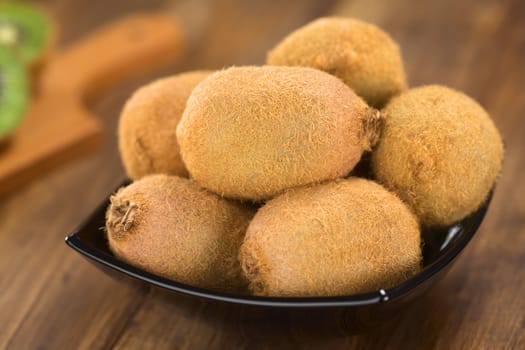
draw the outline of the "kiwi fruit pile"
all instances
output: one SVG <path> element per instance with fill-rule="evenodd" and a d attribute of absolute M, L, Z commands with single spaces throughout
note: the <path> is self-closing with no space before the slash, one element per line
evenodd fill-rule
<path fill-rule="evenodd" d="M 38 79 L 37 75 L 54 43 L 54 33 L 51 18 L 36 6 L 24 4 L 7 2 L 0 4 L 0 141 L 6 140 L 24 115 L 28 104 L 34 82 Z"/>
<path fill-rule="evenodd" d="M 349 18 L 321 18 L 295 31 L 269 51 L 267 65 L 231 67 L 214 72 L 204 71 L 189 72 L 158 80 L 138 90 L 127 102 L 121 114 L 118 137 L 122 163 L 132 183 L 111 197 L 106 218 L 106 232 L 109 248 L 121 260 L 159 276 L 201 288 L 271 297 L 315 297 L 352 295 L 394 287 L 417 274 L 422 269 L 422 228 L 452 225 L 480 208 L 500 175 L 503 156 L 501 136 L 485 110 L 465 94 L 440 85 L 408 88 L 399 46 L 378 26 Z"/>

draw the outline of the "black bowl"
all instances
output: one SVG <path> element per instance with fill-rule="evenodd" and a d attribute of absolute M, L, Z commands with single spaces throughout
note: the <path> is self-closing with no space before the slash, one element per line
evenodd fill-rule
<path fill-rule="evenodd" d="M 267 318 L 273 322 L 277 319 L 280 328 L 283 320 L 291 326 L 319 331 L 326 329 L 341 331 L 345 333 L 356 333 L 378 325 L 386 320 L 390 320 L 406 308 L 407 304 L 419 296 L 448 271 L 453 262 L 475 234 L 485 215 L 491 199 L 491 194 L 485 202 L 476 212 L 454 225 L 443 228 L 423 228 L 423 268 L 420 273 L 395 287 L 362 294 L 334 297 L 300 297 L 292 298 L 247 296 L 223 293 L 199 288 L 163 278 L 139 269 L 119 260 L 110 252 L 102 229 L 105 223 L 105 211 L 109 204 L 109 197 L 97 207 L 90 217 L 65 239 L 66 244 L 87 258 L 91 262 L 111 276 L 131 282 L 144 283 L 167 290 L 183 304 L 187 302 L 188 298 L 223 303 L 222 311 L 211 316 L 223 317 L 231 312 L 240 313 L 247 319 Z"/>

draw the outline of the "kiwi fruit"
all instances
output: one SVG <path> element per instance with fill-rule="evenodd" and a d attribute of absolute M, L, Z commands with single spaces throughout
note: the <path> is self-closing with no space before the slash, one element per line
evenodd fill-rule
<path fill-rule="evenodd" d="M 23 117 L 27 108 L 28 102 L 28 85 L 26 73 L 24 65 L 10 49 L 0 45 L 0 142 L 5 141 Z"/>
<path fill-rule="evenodd" d="M 120 259 L 132 265 L 163 277 L 198 287 L 224 291 L 241 291 L 246 288 L 246 281 L 242 276 L 238 255 L 246 229 L 255 211 L 249 207 L 223 199 L 199 187 L 188 179 L 160 174 L 145 177 L 120 190 L 110 198 L 111 202 L 106 215 L 106 229 L 110 250 Z"/>
<path fill-rule="evenodd" d="M 296 297 L 349 295 L 393 287 L 416 274 L 420 269 L 422 257 L 420 233 L 417 219 L 399 198 L 375 182 L 359 178 L 350 178 L 290 190 L 266 203 L 257 213 L 249 225 L 240 253 L 240 259 L 243 271 L 250 282 L 250 288 L 254 294 L 264 296 Z"/>
<path fill-rule="evenodd" d="M 28 67 L 34 68 L 42 62 L 51 46 L 54 40 L 52 20 L 40 9 L 32 5 L 16 3 L 4 3 L 0 5 L 0 45 L 10 47 Z"/>
<path fill-rule="evenodd" d="M 370 105 L 378 108 L 382 106 L 393 96 L 406 88 L 405 72 L 399 47 L 390 36 L 375 25 L 351 18 L 326 17 L 315 20 L 291 33 L 273 48 L 267 55 L 267 63 L 271 65 L 305 66 L 319 69 L 339 77 Z"/>
<path fill-rule="evenodd" d="M 377 140 L 380 121 L 379 112 L 371 108 L 346 85 L 334 76 L 315 69 L 303 67 L 248 66 L 230 68 L 212 74 L 193 90 L 177 130 L 177 135 L 183 160 L 192 178 L 200 185 L 225 197 L 256 201 L 270 198 L 289 188 L 336 178 L 346 175 L 359 160 L 363 151 L 370 149 Z"/>
<path fill-rule="evenodd" d="M 212 72 L 209 71 L 192 71 L 157 80 L 137 90 L 127 102 L 121 114 L 118 131 L 119 147 L 121 158 L 128 176 L 132 179 L 138 179 L 149 174 L 162 173 L 183 176 L 187 176 L 187 171 L 181 159 L 176 136 L 176 128 L 182 116 L 188 97 L 195 86 Z"/>
<path fill-rule="evenodd" d="M 372 155 L 372 168 L 377 180 L 393 191 L 410 206 L 424 225 L 435 226 L 449 225 L 460 220 L 479 208 L 492 188 L 501 170 L 503 155 L 503 144 L 499 133 L 487 112 L 474 100 L 462 93 L 446 87 L 435 85 L 430 85 L 411 89 L 392 99 L 384 109 L 382 113 L 385 119 L 382 137 Z"/>

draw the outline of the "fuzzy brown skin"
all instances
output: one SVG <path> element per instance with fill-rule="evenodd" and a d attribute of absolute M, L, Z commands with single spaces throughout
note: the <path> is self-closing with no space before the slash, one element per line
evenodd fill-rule
<path fill-rule="evenodd" d="M 199 187 L 189 180 L 174 176 L 162 175 L 152 175 L 143 178 L 126 187 L 122 188 L 112 197 L 106 216 L 106 229 L 110 249 L 120 259 L 149 272 L 180 282 L 199 287 L 223 291 L 236 292 L 245 290 L 247 282 L 242 275 L 238 257 L 239 249 L 249 222 L 255 212 L 252 208 L 221 198 Z"/>
<path fill-rule="evenodd" d="M 183 176 L 187 176 L 187 171 L 181 158 L 178 144 L 176 138 L 176 128 L 181 118 L 188 98 L 194 87 L 211 73 L 210 71 L 194 71 L 180 74 L 158 80 L 137 90 L 127 102 L 121 114 L 118 132 L 120 154 L 127 174 L 132 179 L 138 179 L 146 175 L 160 173 Z"/>
<path fill-rule="evenodd" d="M 273 65 L 306 66 L 316 68 L 334 75 L 340 78 L 371 105 L 377 107 L 381 107 L 393 96 L 406 88 L 405 72 L 399 47 L 390 36 L 375 25 L 354 19 L 348 18 L 327 17 L 318 19 L 298 29 L 290 34 L 268 53 L 267 63 Z"/>
<path fill-rule="evenodd" d="M 317 182 L 346 175 L 359 160 L 363 151 L 368 150 L 377 140 L 380 119 L 379 112 L 370 108 L 347 86 L 335 77 L 315 69 L 299 67 L 265 67 L 233 67 L 213 74 L 197 86 L 188 100 L 187 107 L 177 130 L 182 157 L 193 179 L 202 186 L 221 195 L 232 198 L 255 200 L 267 199 L 291 187 Z"/>
<path fill-rule="evenodd" d="M 421 258 L 420 231 L 415 217 L 401 200 L 374 182 L 358 178 L 351 178 L 292 190 L 270 201 L 258 211 L 249 226 L 241 249 L 240 258 L 244 273 L 250 281 L 250 286 L 255 295 L 278 296 L 324 296 L 349 295 L 392 287 L 415 275 L 420 270 Z"/>
<path fill-rule="evenodd" d="M 378 180 L 396 193 L 411 206 L 422 224 L 439 226 L 452 224 L 476 210 L 483 203 L 494 184 L 500 172 L 503 158 L 503 145 L 498 131 L 489 116 L 478 103 L 462 93 L 442 86 L 433 85 L 420 87 L 409 90 L 392 100 L 383 111 L 385 119 L 382 137 L 372 156 L 372 168 Z"/>

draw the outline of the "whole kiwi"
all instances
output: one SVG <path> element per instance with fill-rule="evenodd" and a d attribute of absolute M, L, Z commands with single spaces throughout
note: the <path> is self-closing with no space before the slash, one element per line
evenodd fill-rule
<path fill-rule="evenodd" d="M 328 17 L 318 19 L 298 29 L 290 34 L 279 43 L 268 53 L 267 63 L 273 65 L 306 66 L 319 69 L 339 77 L 369 104 L 375 107 L 381 107 L 393 96 L 406 88 L 405 72 L 399 47 L 390 36 L 375 25 L 358 20 L 349 18 Z"/>
<path fill-rule="evenodd" d="M 381 139 L 372 155 L 372 168 L 377 179 L 411 206 L 422 224 L 442 226 L 451 224 L 465 217 L 477 209 L 483 203 L 494 184 L 500 172 L 503 158 L 503 144 L 499 133 L 486 111 L 476 102 L 464 94 L 446 87 L 434 85 L 411 89 L 392 99 L 383 111 L 385 121 Z"/>
<path fill-rule="evenodd" d="M 180 74 L 158 80 L 138 89 L 127 102 L 120 116 L 118 135 L 121 158 L 128 176 L 132 179 L 138 179 L 149 174 L 162 173 L 183 176 L 187 176 L 187 172 L 181 159 L 175 133 L 190 93 L 197 84 L 211 73 L 210 71 L 194 71 Z"/>
<path fill-rule="evenodd" d="M 347 86 L 337 78 L 318 70 L 301 67 L 249 67 L 234 67 L 212 74 L 195 88 L 190 97 L 177 131 L 182 157 L 193 179 L 200 185 L 225 197 L 254 200 L 267 199 L 291 187 L 337 178 L 346 175 L 359 160 L 364 150 L 369 150 L 378 138 L 379 112 L 369 107 Z"/>
<path fill-rule="evenodd" d="M 244 205 L 223 199 L 199 187 L 188 179 L 161 174 L 147 176 L 121 189 L 111 197 L 111 203 L 107 210 L 106 219 L 107 237 L 111 251 L 120 259 L 130 264 L 160 276 L 198 287 L 224 291 L 241 291 L 246 288 L 247 283 L 242 275 L 238 257 L 239 250 L 249 221 L 254 213 L 253 209 Z"/>
<path fill-rule="evenodd" d="M 249 280 L 252 292 L 257 295 L 274 296 L 325 296 L 348 295 L 392 287 L 414 275 L 420 270 L 421 256 L 421 243 L 419 227 L 415 217 L 400 199 L 375 182 L 358 178 L 350 178 L 291 190 L 267 202 L 257 213 L 249 225 L 241 250 L 240 257 L 243 270 Z"/>

